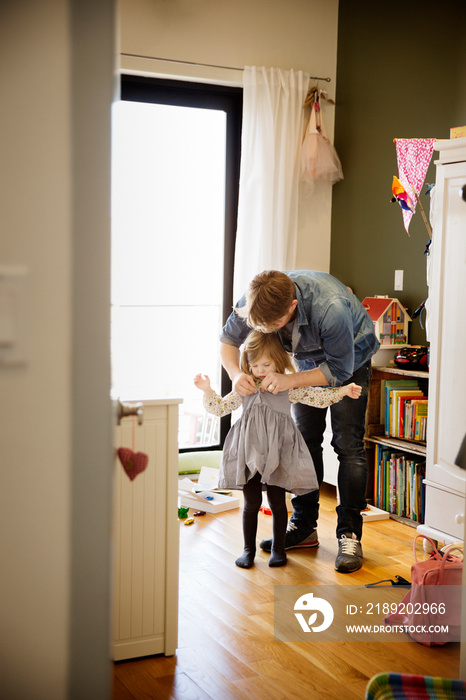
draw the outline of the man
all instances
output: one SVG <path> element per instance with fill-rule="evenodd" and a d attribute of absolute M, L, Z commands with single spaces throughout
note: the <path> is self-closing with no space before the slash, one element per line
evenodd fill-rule
<path fill-rule="evenodd" d="M 338 552 L 334 568 L 341 573 L 354 572 L 362 566 L 362 521 L 361 510 L 365 508 L 368 467 L 363 441 L 368 391 L 371 374 L 371 358 L 379 346 L 370 317 L 349 288 L 329 274 L 316 271 L 266 271 L 256 276 L 228 319 L 222 331 L 220 350 L 221 361 L 232 381 L 234 390 L 243 397 L 257 391 L 252 378 L 241 372 L 239 365 L 239 349 L 251 328 L 267 332 L 277 332 L 286 350 L 293 354 L 299 371 L 294 374 L 269 373 L 263 380 L 261 390 L 274 393 L 302 386 L 338 386 L 352 382 L 362 385 L 361 398 L 352 401 L 346 398 L 330 407 L 333 437 L 332 444 L 339 458 L 338 482 L 340 503 L 337 507 L 337 524 Z M 292 498 L 293 512 L 287 529 L 285 549 L 318 546 L 317 525 L 319 505 L 319 491 Z M 296 403 L 292 409 L 294 419 L 305 440 L 313 459 L 320 487 L 323 480 L 322 444 L 327 410 Z M 259 545 L 266 551 L 271 551 L 271 540 L 263 540 Z"/>

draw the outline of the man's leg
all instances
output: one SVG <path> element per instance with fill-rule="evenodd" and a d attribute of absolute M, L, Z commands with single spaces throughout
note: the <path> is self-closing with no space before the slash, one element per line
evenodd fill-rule
<path fill-rule="evenodd" d="M 368 464 L 364 445 L 365 419 L 372 363 L 368 362 L 353 375 L 345 384 L 353 381 L 363 387 L 360 399 L 354 400 L 347 397 L 331 407 L 332 429 L 332 444 L 339 458 L 338 483 L 340 502 L 337 508 L 337 526 L 336 533 L 339 540 L 339 552 L 335 565 L 338 571 L 346 573 L 358 570 L 362 564 L 362 549 L 360 543 L 362 536 L 362 520 L 361 511 L 366 505 L 366 493 L 368 473 Z"/>
<path fill-rule="evenodd" d="M 269 560 L 269 566 L 273 567 L 277 567 L 285 565 L 287 560 L 285 549 L 285 541 L 288 516 L 286 504 L 286 491 L 282 487 L 267 485 L 266 489 L 268 502 L 272 512 L 273 522 L 273 536 L 272 541 L 271 556 Z"/>
<path fill-rule="evenodd" d="M 318 545 L 317 529 L 316 531 L 319 508 L 319 490 L 307 494 L 296 496 L 292 499 L 293 511 L 286 534 L 285 549 L 289 549 L 305 547 L 314 547 Z M 323 468 L 322 445 L 326 422 L 326 409 L 311 407 L 304 404 L 293 404 L 292 409 L 293 417 L 298 428 L 302 434 L 313 459 L 319 486 L 321 485 L 323 478 Z M 261 540 L 260 547 L 266 551 L 271 551 L 272 540 Z"/>
<path fill-rule="evenodd" d="M 320 490 L 324 472 L 322 443 L 326 425 L 326 418 L 327 410 L 296 403 L 292 408 L 293 418 L 305 441 L 313 460 Z M 292 499 L 293 511 L 290 522 L 300 529 L 311 533 L 317 526 L 319 507 L 319 489 L 304 495 L 296 496 Z"/>

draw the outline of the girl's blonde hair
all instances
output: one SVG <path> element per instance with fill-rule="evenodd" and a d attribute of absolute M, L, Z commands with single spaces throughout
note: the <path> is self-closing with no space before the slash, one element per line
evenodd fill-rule
<path fill-rule="evenodd" d="M 241 371 L 252 376 L 250 365 L 261 357 L 265 355 L 271 359 L 274 363 L 276 368 L 276 372 L 283 374 L 287 372 L 292 373 L 296 371 L 292 358 L 286 351 L 281 343 L 277 333 L 263 333 L 259 331 L 252 331 L 247 337 L 243 346 L 240 363 Z"/>
<path fill-rule="evenodd" d="M 246 302 L 244 306 L 234 308 L 237 314 L 246 320 L 248 327 L 265 330 L 273 323 L 287 314 L 293 301 L 296 297 L 296 290 L 294 282 L 284 272 L 269 270 L 258 274 L 252 280 L 246 293 Z"/>

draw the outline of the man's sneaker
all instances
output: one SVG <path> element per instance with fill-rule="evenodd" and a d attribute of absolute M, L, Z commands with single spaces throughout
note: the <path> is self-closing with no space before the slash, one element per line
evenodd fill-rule
<path fill-rule="evenodd" d="M 294 523 L 290 521 L 287 527 L 285 542 L 285 550 L 287 550 L 305 547 L 303 548 L 315 547 L 319 544 L 318 539 L 317 529 L 315 529 L 309 533 L 309 531 L 298 528 Z M 267 552 L 271 552 L 272 544 L 272 539 L 265 539 L 260 542 L 260 548 Z"/>
<path fill-rule="evenodd" d="M 357 538 L 355 534 L 350 532 L 342 535 L 338 540 L 339 544 L 338 554 L 335 561 L 335 570 L 342 573 L 351 573 L 360 569 L 363 562 L 363 556 L 361 543 Z"/>

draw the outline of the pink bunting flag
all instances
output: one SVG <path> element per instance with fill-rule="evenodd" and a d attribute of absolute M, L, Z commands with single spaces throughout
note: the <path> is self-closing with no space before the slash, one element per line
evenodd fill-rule
<path fill-rule="evenodd" d="M 405 229 L 409 236 L 409 225 L 416 208 L 417 201 L 417 197 L 421 192 L 429 165 L 432 157 L 435 139 L 395 139 L 396 145 L 396 150 L 399 173 L 399 179 L 403 186 L 406 190 L 413 204 L 413 210 L 402 210 Z"/>

